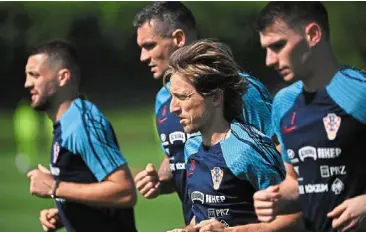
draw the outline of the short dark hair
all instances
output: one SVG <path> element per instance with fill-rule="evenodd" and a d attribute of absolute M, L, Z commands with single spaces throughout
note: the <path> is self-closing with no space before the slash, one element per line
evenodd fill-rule
<path fill-rule="evenodd" d="M 315 22 L 320 25 L 322 30 L 325 34 L 325 38 L 329 39 L 330 31 L 329 24 L 328 15 L 327 11 L 325 7 L 321 2 L 317 1 L 307 2 L 309 1 L 271 1 L 262 9 L 257 20 L 257 30 L 262 31 L 273 24 L 278 20 L 281 20 L 287 24 L 292 29 L 300 31 L 304 29 L 306 25 L 311 22 Z"/>
<path fill-rule="evenodd" d="M 247 91 L 248 82 L 244 78 L 240 76 L 240 68 L 236 63 L 233 57 L 231 49 L 226 44 L 208 39 L 203 39 L 178 49 L 171 56 L 168 69 L 164 76 L 164 81 L 172 75 L 176 73 L 179 74 L 193 85 L 197 92 L 203 96 L 207 96 L 212 94 L 218 90 L 222 90 L 224 95 L 224 116 L 227 121 L 230 122 L 235 119 L 241 122 L 243 122 L 242 114 L 243 104 L 241 96 Z"/>
<path fill-rule="evenodd" d="M 196 33 L 196 22 L 194 17 L 192 13 L 185 5 L 178 1 L 157 1 L 147 5 L 140 11 L 136 15 L 133 22 L 134 27 L 138 28 L 147 22 L 149 23 L 153 20 L 157 20 L 160 22 L 157 28 L 159 34 L 163 37 L 170 37 L 173 31 L 177 29 L 181 29 L 187 32 L 192 32 Z"/>
<path fill-rule="evenodd" d="M 74 47 L 69 43 L 63 40 L 58 39 L 50 41 L 41 44 L 32 48 L 29 54 L 31 56 L 41 54 L 46 54 L 48 57 L 48 63 L 50 66 L 52 68 L 58 65 L 59 68 L 65 68 L 69 69 L 72 76 L 79 82 L 80 76 L 80 70 L 78 60 L 78 56 L 76 51 Z"/>

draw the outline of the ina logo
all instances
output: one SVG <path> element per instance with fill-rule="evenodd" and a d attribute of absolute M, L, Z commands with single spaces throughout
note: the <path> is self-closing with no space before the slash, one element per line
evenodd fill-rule
<path fill-rule="evenodd" d="M 211 171 L 211 173 L 213 184 L 213 188 L 216 190 L 218 190 L 220 186 L 221 182 L 223 178 L 223 174 L 224 174 L 222 169 L 218 167 L 214 167 Z"/>
<path fill-rule="evenodd" d="M 57 161 L 59 155 L 60 149 L 59 143 L 57 142 L 55 142 L 53 146 L 53 163 L 55 164 Z"/>
<path fill-rule="evenodd" d="M 328 115 L 323 118 L 323 121 L 327 136 L 329 140 L 333 140 L 335 139 L 339 128 L 341 124 L 341 117 L 338 116 L 334 113 L 329 113 Z"/>

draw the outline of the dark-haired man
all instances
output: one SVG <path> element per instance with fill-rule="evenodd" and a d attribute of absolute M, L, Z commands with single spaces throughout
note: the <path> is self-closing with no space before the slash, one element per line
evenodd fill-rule
<path fill-rule="evenodd" d="M 261 12 L 258 19 L 258 27 L 261 44 L 267 51 L 266 64 L 276 69 L 283 76 L 284 80 L 293 84 L 282 90 L 276 95 L 273 106 L 272 118 L 273 126 L 282 145 L 282 151 L 287 175 L 285 180 L 280 185 L 272 186 L 265 190 L 257 192 L 254 196 L 257 216 L 262 221 L 271 221 L 278 215 L 302 211 L 305 221 L 306 228 L 312 231 L 365 231 L 366 203 L 366 169 L 363 161 L 366 149 L 366 76 L 365 72 L 342 65 L 335 56 L 331 44 L 327 9 L 320 2 L 269 2 Z"/>
<path fill-rule="evenodd" d="M 30 181 L 30 193 L 38 197 L 51 198 L 56 200 L 57 209 L 50 209 L 45 222 L 41 220 L 44 231 L 48 231 L 64 226 L 68 232 L 85 231 L 136 231 L 133 208 L 136 202 L 136 193 L 133 179 L 125 159 L 119 150 L 118 144 L 112 126 L 100 110 L 91 102 L 79 97 L 80 72 L 76 52 L 71 45 L 63 41 L 55 40 L 41 45 L 33 49 L 30 54 L 26 66 L 26 77 L 25 86 L 31 93 L 31 106 L 36 110 L 45 111 L 54 124 L 54 134 L 50 162 L 50 172 L 41 165 L 27 174 Z"/>

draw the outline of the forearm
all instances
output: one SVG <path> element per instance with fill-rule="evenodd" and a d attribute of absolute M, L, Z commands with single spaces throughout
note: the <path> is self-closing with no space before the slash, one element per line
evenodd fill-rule
<path fill-rule="evenodd" d="M 279 201 L 277 211 L 277 215 L 290 214 L 292 214 L 297 213 L 301 211 L 300 200 L 299 202 L 298 184 L 297 180 L 291 178 L 287 178 L 279 185 L 280 187 L 280 195 L 281 197 Z"/>
<path fill-rule="evenodd" d="M 61 182 L 59 186 L 56 191 L 56 196 L 59 198 L 63 198 L 67 200 L 75 201 L 98 206 L 128 207 L 133 207 L 136 202 L 136 193 L 133 187 L 131 188 L 129 187 L 121 188 L 120 184 L 115 183 L 111 181 L 105 181 L 97 183 L 86 184 L 67 182 Z"/>
<path fill-rule="evenodd" d="M 158 173 L 160 184 L 160 194 L 170 194 L 174 192 L 175 192 L 175 190 L 173 180 L 173 176 L 171 171 L 169 162 L 169 158 L 166 156 L 160 166 Z"/>
<path fill-rule="evenodd" d="M 160 194 L 170 194 L 175 192 L 174 184 L 172 180 L 173 179 L 169 179 L 165 180 L 160 180 Z"/>
<path fill-rule="evenodd" d="M 301 218 L 301 213 L 295 213 L 297 214 L 293 214 L 284 216 L 279 216 L 273 221 L 269 223 L 258 223 L 245 225 L 241 226 L 231 227 L 227 227 L 224 232 L 288 232 L 299 231 L 297 232 L 303 231 L 303 224 Z"/>
<path fill-rule="evenodd" d="M 267 231 L 268 232 L 266 225 L 265 224 L 267 223 L 257 223 L 255 224 L 250 224 L 238 226 L 232 227 L 226 227 L 224 231 L 227 232 L 263 232 Z"/>

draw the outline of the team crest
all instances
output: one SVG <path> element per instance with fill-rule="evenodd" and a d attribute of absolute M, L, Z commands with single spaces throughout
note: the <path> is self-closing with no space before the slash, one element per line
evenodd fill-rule
<path fill-rule="evenodd" d="M 339 128 L 341 123 L 341 117 L 338 116 L 334 113 L 329 113 L 328 115 L 323 118 L 323 121 L 326 132 L 329 140 L 333 140 L 335 139 Z"/>
<path fill-rule="evenodd" d="M 220 186 L 221 182 L 223 178 L 223 175 L 224 173 L 222 169 L 218 167 L 214 167 L 211 171 L 211 173 L 213 184 L 213 188 L 216 190 L 218 190 Z"/>
<path fill-rule="evenodd" d="M 55 142 L 53 146 L 53 163 L 55 164 L 57 161 L 59 155 L 60 149 L 59 143 L 57 142 Z"/>

